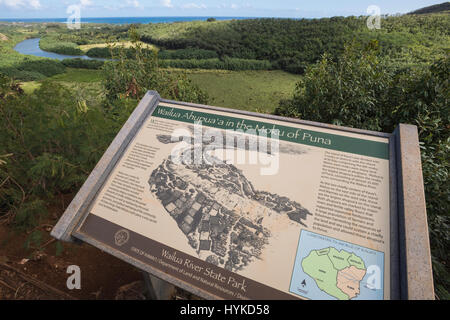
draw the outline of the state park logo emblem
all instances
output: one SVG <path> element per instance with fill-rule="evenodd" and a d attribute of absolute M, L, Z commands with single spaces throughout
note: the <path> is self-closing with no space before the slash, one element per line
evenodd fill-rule
<path fill-rule="evenodd" d="M 114 237 L 115 243 L 116 245 L 120 247 L 127 243 L 129 241 L 130 237 L 129 231 L 123 229 L 116 232 Z"/>

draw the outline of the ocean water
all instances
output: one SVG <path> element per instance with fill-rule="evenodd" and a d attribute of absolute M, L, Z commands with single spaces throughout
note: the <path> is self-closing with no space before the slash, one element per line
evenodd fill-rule
<path fill-rule="evenodd" d="M 117 17 L 91 18 L 87 17 L 81 19 L 81 23 L 113 24 L 121 25 L 126 24 L 138 24 L 161 23 L 183 22 L 196 21 L 205 21 L 210 17 Z M 68 18 L 47 18 L 25 19 L 4 19 L 0 18 L 0 22 L 12 22 L 35 23 L 66 23 Z M 247 19 L 247 17 L 213 17 L 217 20 Z"/>

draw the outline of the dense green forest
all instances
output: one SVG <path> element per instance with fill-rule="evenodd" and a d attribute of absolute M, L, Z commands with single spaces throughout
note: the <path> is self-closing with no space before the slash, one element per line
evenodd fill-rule
<path fill-rule="evenodd" d="M 382 20 L 383 29 L 374 31 L 368 30 L 365 17 L 339 17 L 323 19 L 302 20 L 282 19 L 262 19 L 208 22 L 198 22 L 174 24 L 159 24 L 139 26 L 143 41 L 154 44 L 167 49 L 181 49 L 194 48 L 214 51 L 221 57 L 228 57 L 246 59 L 269 60 L 275 68 L 297 73 L 302 73 L 308 64 L 316 62 L 325 52 L 335 58 L 342 54 L 345 44 L 355 39 L 361 42 L 368 42 L 374 38 L 380 42 L 383 55 L 397 58 L 397 63 L 425 63 L 445 54 L 449 47 L 450 40 L 449 36 L 450 22 L 447 15 L 435 15 L 433 16 L 411 16 L 389 17 Z M 406 57 L 411 60 L 405 62 Z"/>
<path fill-rule="evenodd" d="M 412 12 L 409 14 L 423 14 L 438 13 L 450 11 L 450 2 L 445 2 L 445 3 L 429 6 Z"/>
<path fill-rule="evenodd" d="M 381 56 L 376 43 L 366 46 L 354 43 L 348 46 L 341 57 L 335 60 L 326 55 L 319 62 L 308 69 L 304 77 L 298 84 L 292 99 L 282 102 L 276 113 L 283 116 L 294 117 L 315 121 L 385 132 L 393 132 L 399 123 L 410 123 L 418 126 L 420 140 L 422 144 L 422 161 L 432 248 L 435 276 L 437 280 L 436 289 L 440 297 L 448 299 L 449 277 L 448 271 L 450 238 L 449 233 L 450 194 L 449 190 L 450 114 L 449 100 L 450 96 L 449 76 L 450 72 L 450 57 L 440 58 L 428 67 L 419 68 L 415 67 L 396 69 Z"/>
<path fill-rule="evenodd" d="M 278 87 L 282 81 L 295 79 L 297 86 L 287 97 L 279 97 L 272 109 L 257 110 L 292 117 L 391 133 L 400 122 L 415 124 L 419 129 L 437 297 L 450 299 L 449 222 L 450 205 L 449 180 L 450 119 L 449 96 L 449 76 L 450 16 L 446 14 L 428 15 L 410 15 L 383 18 L 381 30 L 368 30 L 365 17 L 332 18 L 307 20 L 267 19 L 175 23 L 131 26 L 87 25 L 80 30 L 69 30 L 60 24 L 0 25 L 0 32 L 6 39 L 0 39 L 0 124 L 3 129 L 0 140 L 0 222 L 7 222 L 21 230 L 33 230 L 59 195 L 72 194 L 78 190 L 109 144 L 147 90 L 157 90 L 164 98 L 201 103 L 210 103 L 211 99 L 204 88 L 216 77 L 215 90 L 230 91 L 223 80 L 229 70 L 240 70 L 230 73 L 233 83 L 239 78 L 259 79 L 261 83 L 249 84 L 245 89 L 250 92 L 264 86 L 265 93 L 270 92 L 267 87 Z M 23 39 L 41 37 L 41 49 L 62 53 L 93 55 L 112 58 L 112 61 L 87 61 L 79 59 L 61 61 L 20 55 L 12 49 Z M 39 231 L 32 231 L 27 244 L 39 247 L 41 238 Z M 178 69 L 211 69 L 191 75 Z M 250 102 L 246 100 L 240 107 L 247 110 Z M 264 72 L 264 77 L 256 78 L 257 72 Z M 278 71 L 265 71 L 272 69 L 284 70 L 294 74 Z M 201 87 L 192 80 L 200 79 Z M 220 106 L 222 100 L 214 98 Z"/>
<path fill-rule="evenodd" d="M 291 19 L 261 19 L 218 21 L 201 21 L 160 24 L 115 26 L 111 25 L 88 25 L 80 30 L 70 30 L 59 24 L 49 24 L 44 28 L 35 25 L 28 36 L 41 37 L 40 46 L 43 50 L 62 54 L 77 55 L 86 55 L 99 58 L 109 58 L 119 50 L 120 44 L 128 40 L 127 33 L 130 27 L 136 27 L 142 40 L 158 50 L 161 63 L 166 67 L 193 69 L 256 70 L 268 70 L 275 69 L 302 74 L 307 66 L 319 60 L 325 52 L 335 58 L 342 54 L 345 44 L 354 40 L 367 43 L 374 39 L 379 40 L 381 54 L 397 65 L 427 64 L 445 55 L 449 48 L 450 38 L 449 34 L 450 26 L 448 14 L 411 15 L 383 17 L 381 30 L 368 30 L 365 17 L 336 17 L 332 18 L 295 20 Z M 28 67 L 24 67 L 22 71 L 30 71 Z M 24 74 L 28 79 L 34 75 Z M 0 62 L 0 70 L 4 63 Z"/>

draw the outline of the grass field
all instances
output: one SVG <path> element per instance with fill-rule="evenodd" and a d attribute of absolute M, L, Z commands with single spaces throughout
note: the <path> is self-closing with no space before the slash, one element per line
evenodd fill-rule
<path fill-rule="evenodd" d="M 67 68 L 67 72 L 49 78 L 50 81 L 67 82 L 87 83 L 100 82 L 103 78 L 101 70 L 76 69 L 72 68 Z"/>
<path fill-rule="evenodd" d="M 264 113 L 271 113 L 278 105 L 280 100 L 291 96 L 296 84 L 301 76 L 291 74 L 281 71 L 242 71 L 236 72 L 232 71 L 212 70 L 201 70 L 197 71 L 188 71 L 187 76 L 196 84 L 209 94 L 209 104 L 221 107 L 231 108 Z M 63 84 L 72 88 L 76 87 L 85 91 L 97 94 L 102 90 L 100 82 L 103 76 L 101 71 L 97 70 L 76 69 L 68 68 L 66 73 L 54 76 L 47 79 L 47 81 L 54 81 Z M 34 81 L 22 83 L 22 87 L 26 93 L 31 93 L 39 87 L 39 82 Z"/>
<path fill-rule="evenodd" d="M 197 85 L 208 93 L 211 105 L 257 112 L 264 113 L 272 113 L 282 99 L 291 97 L 295 87 L 301 76 L 291 74 L 281 71 L 221 71 L 215 70 L 213 71 L 196 71 L 188 72 L 188 77 Z"/>
<path fill-rule="evenodd" d="M 71 68 L 67 68 L 67 70 L 65 73 L 61 74 L 45 79 L 45 81 L 51 81 L 69 84 L 73 84 L 77 83 L 91 85 L 100 85 L 100 81 L 102 80 L 102 74 L 100 70 L 76 69 Z M 29 82 L 23 82 L 21 85 L 22 89 L 28 94 L 32 93 L 35 90 L 40 87 L 41 81 L 31 81 Z"/>
<path fill-rule="evenodd" d="M 39 89 L 43 81 L 50 81 L 61 85 L 71 90 L 80 101 L 85 101 L 88 106 L 97 105 L 104 97 L 104 90 L 101 83 L 102 77 L 101 71 L 97 70 L 77 69 L 67 68 L 66 72 L 46 79 L 42 81 L 23 82 L 21 86 L 26 94 L 32 94 L 35 90 Z"/>
<path fill-rule="evenodd" d="M 40 82 L 34 81 L 29 81 L 31 82 L 27 82 L 21 83 L 21 88 L 23 89 L 26 94 L 31 94 L 40 87 Z"/>
<path fill-rule="evenodd" d="M 85 52 L 86 52 L 90 49 L 95 48 L 102 48 L 110 46 L 122 46 L 126 48 L 129 48 L 134 44 L 130 41 L 125 41 L 121 42 L 106 43 L 96 44 L 92 44 L 82 45 L 78 46 L 79 48 Z M 144 47 L 142 48 L 152 49 L 154 50 L 158 48 L 157 47 L 153 45 L 142 42 L 139 43 Z"/>

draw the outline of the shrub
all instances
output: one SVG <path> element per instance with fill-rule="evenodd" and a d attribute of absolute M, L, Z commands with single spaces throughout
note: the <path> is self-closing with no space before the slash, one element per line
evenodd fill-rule
<path fill-rule="evenodd" d="M 384 58 L 379 58 L 379 50 L 374 42 L 370 46 L 363 48 L 355 44 L 347 47 L 342 57 L 335 61 L 326 56 L 319 62 L 308 69 L 304 77 L 298 84 L 292 99 L 281 103 L 276 113 L 280 115 L 297 117 L 309 120 L 378 131 L 393 132 L 398 123 L 408 123 L 417 125 L 422 146 L 422 160 L 434 274 L 436 292 L 441 298 L 448 299 L 450 286 L 448 249 L 450 245 L 449 223 L 450 205 L 450 191 L 448 187 L 450 164 L 448 156 L 450 149 L 450 131 L 449 84 L 450 60 L 448 56 L 437 61 L 429 68 L 409 68 L 397 69 Z"/>
<path fill-rule="evenodd" d="M 195 59 L 177 60 L 160 60 L 160 66 L 167 68 L 195 69 L 212 69 L 231 70 L 235 71 L 246 70 L 268 70 L 272 68 L 270 62 L 266 61 L 254 60 L 240 59 L 226 58 L 223 60 L 217 59 L 205 59 L 199 60 Z"/>
<path fill-rule="evenodd" d="M 268 70 L 272 68 L 272 66 L 270 62 L 265 60 L 258 60 L 242 59 L 230 58 L 226 58 L 223 60 L 225 68 L 223 69 L 230 70 L 238 71 L 241 70 Z"/>
<path fill-rule="evenodd" d="M 85 45 L 89 44 L 89 41 L 86 39 L 78 39 L 74 42 L 78 45 Z"/>
<path fill-rule="evenodd" d="M 97 47 L 89 49 L 86 53 L 87 56 L 93 58 L 98 58 L 111 59 L 115 56 L 123 55 L 129 59 L 133 58 L 134 53 L 133 49 L 129 48 L 125 48 L 120 46 L 113 46 L 111 47 Z M 149 54 L 152 50 L 141 48 L 142 51 L 147 51 Z"/>
<path fill-rule="evenodd" d="M 42 50 L 55 53 L 67 55 L 83 55 L 83 51 L 79 48 L 77 44 L 72 42 L 62 41 L 59 39 L 51 37 L 44 37 L 39 41 L 39 45 Z"/>
<path fill-rule="evenodd" d="M 159 53 L 159 59 L 165 60 L 182 59 L 211 59 L 220 57 L 215 51 L 209 50 L 190 48 L 186 49 L 174 50 L 161 50 Z"/>
<path fill-rule="evenodd" d="M 57 47 L 56 45 L 51 47 L 50 47 L 46 50 L 45 51 L 53 52 L 59 54 L 65 55 L 80 56 L 84 54 L 84 53 L 81 49 L 68 46 L 58 45 Z"/>
<path fill-rule="evenodd" d="M 41 60 L 31 60 L 25 61 L 20 64 L 16 68 L 21 71 L 37 72 L 43 75 L 48 77 L 63 73 L 65 72 L 65 68 L 63 64 L 59 61 L 50 59 L 43 59 Z"/>
<path fill-rule="evenodd" d="M 60 62 L 56 60 L 46 59 L 41 59 L 39 60 L 26 60 L 21 62 L 17 65 L 9 67 L 0 68 L 0 72 L 9 77 L 17 80 L 26 81 L 34 81 L 41 80 L 54 75 L 64 73 L 65 71 L 65 66 Z"/>
<path fill-rule="evenodd" d="M 111 59 L 111 55 L 112 56 L 109 48 L 107 47 L 96 47 L 88 50 L 86 53 L 87 56 L 90 57 L 100 58 Z"/>
<path fill-rule="evenodd" d="M 104 61 L 98 60 L 90 60 L 77 58 L 75 59 L 66 59 L 62 61 L 62 64 L 66 66 L 67 67 L 73 68 L 92 69 L 100 69 L 104 66 Z"/>
<path fill-rule="evenodd" d="M 276 69 L 280 69 L 295 74 L 304 74 L 304 73 L 306 69 L 307 65 L 304 61 L 303 63 L 301 58 L 283 58 L 273 63 L 273 68 Z"/>
<path fill-rule="evenodd" d="M 13 79 L 23 81 L 36 81 L 45 79 L 47 77 L 42 74 L 38 72 L 34 71 L 25 71 L 19 70 L 15 68 L 2 68 L 1 67 L 0 72 L 7 76 Z"/>
<path fill-rule="evenodd" d="M 145 95 L 148 90 L 157 90 L 162 97 L 176 100 L 190 102 L 203 103 L 207 103 L 207 95 L 189 80 L 185 75 L 181 75 L 160 69 L 156 52 L 149 50 L 143 49 L 139 42 L 139 37 L 133 28 L 130 33 L 134 46 L 128 49 L 123 48 L 119 48 L 119 54 L 113 57 L 113 61 L 107 62 L 103 68 L 105 73 L 104 82 L 106 92 L 107 104 L 108 109 L 115 113 L 114 109 L 121 109 L 127 106 L 128 99 L 140 99 Z M 131 53 L 132 59 L 127 58 Z"/>
<path fill-rule="evenodd" d="M 20 228 L 28 228 L 38 225 L 42 215 L 45 215 L 47 206 L 54 196 L 64 193 L 70 193 L 78 189 L 103 153 L 112 139 L 118 125 L 104 114 L 98 106 L 87 107 L 85 103 L 80 97 L 54 82 L 45 82 L 31 95 L 23 94 L 14 83 L 4 77 L 0 77 L 0 124 L 3 128 L 0 137 L 0 184 L 0 218 L 13 222 Z"/>

